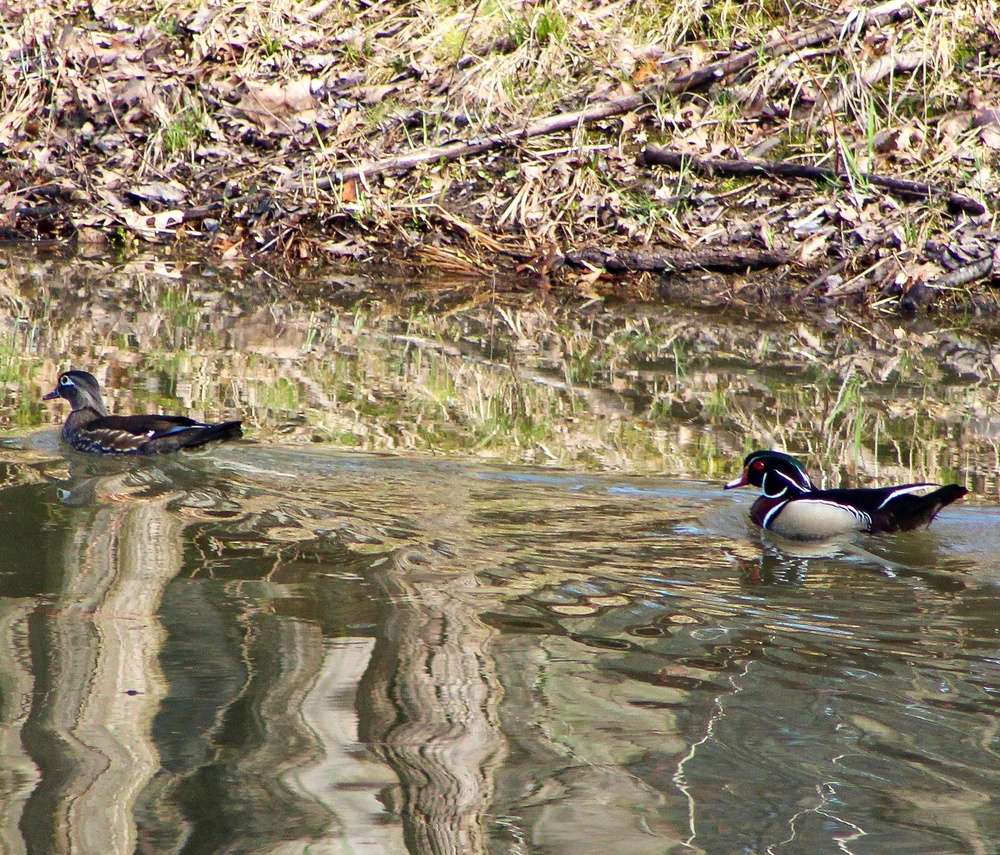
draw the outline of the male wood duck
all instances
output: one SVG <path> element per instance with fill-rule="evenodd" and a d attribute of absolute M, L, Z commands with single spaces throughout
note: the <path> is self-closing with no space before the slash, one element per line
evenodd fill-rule
<path fill-rule="evenodd" d="M 787 538 L 803 540 L 820 539 L 851 532 L 887 533 L 910 530 L 930 524 L 938 512 L 967 493 L 966 488 L 956 484 L 945 485 L 920 483 L 895 487 L 819 490 L 813 485 L 801 462 L 782 452 L 762 450 L 753 452 L 746 457 L 741 475 L 724 486 L 726 490 L 748 485 L 762 487 L 763 492 L 750 508 L 750 518 L 763 528 Z"/>
<path fill-rule="evenodd" d="M 231 421 L 215 425 L 204 424 L 183 416 L 157 415 L 137 415 L 115 416 L 108 415 L 98 382 L 94 376 L 85 371 L 71 370 L 60 374 L 56 389 L 43 396 L 44 401 L 61 397 L 71 402 L 72 410 L 63 427 L 61 434 L 63 440 L 78 451 L 100 454 L 156 454 L 173 452 L 183 448 L 193 448 L 213 441 L 240 438 L 242 434 L 240 421 Z"/>

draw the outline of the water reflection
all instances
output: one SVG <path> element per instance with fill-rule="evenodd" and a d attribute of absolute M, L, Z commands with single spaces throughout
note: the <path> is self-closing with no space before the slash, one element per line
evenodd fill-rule
<path fill-rule="evenodd" d="M 0 686 L 0 837 L 5 852 L 552 853 L 991 851 L 999 836 L 996 715 L 1000 512 L 983 496 L 947 509 L 928 532 L 838 541 L 806 549 L 763 535 L 745 519 L 751 497 L 721 493 L 745 445 L 785 441 L 832 480 L 900 482 L 949 474 L 995 492 L 997 403 L 986 338 L 953 333 L 963 347 L 945 349 L 918 329 L 864 331 L 789 323 L 754 328 L 680 312 L 642 320 L 604 313 L 585 323 L 519 306 L 478 304 L 440 319 L 420 315 L 406 288 L 392 297 L 415 312 L 404 322 L 367 307 L 346 314 L 221 274 L 218 283 L 169 267 L 130 270 L 116 282 L 95 262 L 58 277 L 44 264 L 11 286 L 4 418 L 24 430 L 0 449 Z M 41 410 L 35 397 L 71 359 L 107 370 L 119 410 L 163 409 L 215 420 L 242 414 L 256 440 L 175 459 L 127 461 L 65 456 L 53 430 L 27 430 L 63 415 Z M 444 460 L 455 449 L 551 466 L 516 469 Z M 423 460 L 336 453 L 327 440 L 374 450 L 422 449 Z M 709 481 L 583 473 L 588 468 L 670 471 Z"/>
<path fill-rule="evenodd" d="M 448 547 L 449 515 L 462 517 L 463 506 L 441 504 L 441 514 L 416 525 L 408 514 L 362 513 L 327 490 L 302 485 L 291 471 L 271 468 L 263 482 L 212 469 L 219 461 L 208 457 L 141 461 L 74 459 L 66 476 L 33 487 L 33 505 L 46 510 L 46 552 L 57 557 L 58 581 L 30 618 L 24 681 L 34 680 L 35 703 L 25 722 L 9 722 L 8 733 L 21 735 L 33 766 L 21 826 L 28 851 L 130 851 L 151 846 L 157 851 L 265 851 L 287 841 L 323 842 L 323 851 L 351 851 L 376 844 L 380 851 L 424 851 L 485 852 L 483 815 L 492 795 L 492 767 L 501 753 L 495 709 L 501 695 L 483 648 L 494 630 L 477 620 L 472 599 L 462 605 L 457 589 L 475 586 L 473 571 Z M 317 476 L 338 463 L 305 461 Z M 401 481 L 387 472 L 387 486 L 390 497 Z M 374 754 L 360 752 L 358 726 Z M 384 821 L 388 804 L 404 824 Z M 0 495 L 13 500 L 23 488 L 12 487 Z M 354 709 L 368 711 L 360 725 Z M 377 603 L 393 603 L 383 616 Z"/>
<path fill-rule="evenodd" d="M 789 550 L 746 526 L 746 502 L 695 483 L 524 472 L 243 446 L 176 459 L 123 463 L 8 452 L 0 504 L 0 599 L 5 637 L 0 730 L 7 784 L 0 799 L 5 849 L 12 852 L 458 852 L 869 851 L 986 851 L 998 831 L 991 803 L 998 793 L 995 720 L 1000 674 L 995 590 L 970 538 L 1000 527 L 1000 515 L 983 508 L 948 509 L 930 531 Z"/>
<path fill-rule="evenodd" d="M 22 742 L 38 770 L 39 781 L 25 805 L 21 825 L 28 851 L 80 851 L 96 847 L 112 852 L 133 851 L 136 842 L 133 817 L 137 797 L 157 770 L 158 757 L 150 739 L 150 725 L 161 698 L 163 684 L 157 659 L 163 635 L 155 616 L 164 587 L 181 568 L 181 525 L 166 512 L 170 492 L 139 502 L 103 502 L 73 507 L 47 539 L 44 572 L 51 582 L 47 595 L 14 638 L 23 665 L 34 679 L 26 715 L 20 726 Z M 107 476 L 107 489 L 126 496 L 136 484 L 146 493 L 146 479 L 132 473 L 123 477 Z M 53 499 L 55 490 L 32 491 L 36 502 Z"/>
<path fill-rule="evenodd" d="M 171 258 L 62 260 L 38 254 L 0 258 L 0 378 L 5 382 L 0 421 L 23 428 L 60 422 L 65 413 L 38 400 L 68 365 L 95 371 L 115 412 L 182 411 L 209 422 L 243 417 L 248 435 L 267 442 L 325 443 L 361 450 L 477 454 L 514 462 L 728 479 L 748 448 L 780 446 L 799 456 L 826 486 L 956 479 L 981 495 L 999 497 L 997 437 L 1000 414 L 991 326 L 946 330 L 940 323 L 829 313 L 813 317 L 739 316 L 673 307 L 620 308 L 565 306 L 473 287 L 450 292 L 410 281 L 382 282 L 363 273 L 325 270 L 292 281 L 252 266 L 230 270 Z"/>

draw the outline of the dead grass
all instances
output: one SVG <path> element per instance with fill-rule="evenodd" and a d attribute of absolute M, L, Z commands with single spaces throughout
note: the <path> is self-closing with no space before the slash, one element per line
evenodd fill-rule
<path fill-rule="evenodd" d="M 782 33 L 787 38 L 844 10 L 810 3 L 551 3 L 420 0 L 367 4 L 281 0 L 265 4 L 144 3 L 21 0 L 0 5 L 0 231 L 4 236 L 198 242 L 222 258 L 276 251 L 291 257 L 395 257 L 505 271 L 537 268 L 553 246 L 561 253 L 587 242 L 614 247 L 777 245 L 791 249 L 803 268 L 821 269 L 849 257 L 847 272 L 816 291 L 841 298 L 898 294 L 943 272 L 921 253 L 926 241 L 947 239 L 959 227 L 993 228 L 989 215 L 972 224 L 937 205 L 898 199 L 865 185 L 865 172 L 930 181 L 992 202 L 1000 190 L 996 152 L 1000 145 L 997 12 L 983 2 L 929 3 L 906 21 L 865 29 L 847 25 L 838 40 L 759 60 L 721 83 L 681 95 L 655 94 L 639 112 L 512 144 L 504 151 L 350 181 L 330 182 L 333 171 L 459 140 L 472 141 L 499 130 L 514 135 L 530 119 L 572 111 L 651 86 Z M 793 160 L 840 168 L 855 177 L 846 188 L 757 181 L 741 186 L 635 166 L 635 156 L 647 141 L 689 154 Z M 544 273 L 585 292 L 594 280 L 556 264 Z M 879 234 L 897 236 L 859 255 Z"/>

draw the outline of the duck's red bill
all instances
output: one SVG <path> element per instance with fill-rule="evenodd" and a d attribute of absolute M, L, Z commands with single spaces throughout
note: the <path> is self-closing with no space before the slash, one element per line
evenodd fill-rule
<path fill-rule="evenodd" d="M 740 476 L 725 484 L 723 489 L 731 489 L 740 487 L 748 484 L 749 482 L 747 478 L 747 471 L 745 467 Z"/>

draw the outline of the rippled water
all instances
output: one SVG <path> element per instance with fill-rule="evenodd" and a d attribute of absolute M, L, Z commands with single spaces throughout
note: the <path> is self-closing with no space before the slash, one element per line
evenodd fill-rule
<path fill-rule="evenodd" d="M 0 503 L 0 738 L 3 752 L 0 835 L 6 852 L 597 853 L 919 853 L 994 852 L 1000 837 L 998 738 L 1000 511 L 972 500 L 947 508 L 929 531 L 795 548 L 761 536 L 745 519 L 751 497 L 705 481 L 589 474 L 253 445 L 231 445 L 176 459 L 127 461 L 66 458 L 47 430 L 2 453 Z"/>
<path fill-rule="evenodd" d="M 300 289 L 279 287 L 281 270 L 224 269 L 165 260 L 57 259 L 28 255 L 0 259 L 0 852 L 49 853 L 409 853 L 413 855 L 675 853 L 992 853 L 1000 850 L 997 705 L 1000 683 L 997 332 L 831 311 L 820 317 L 747 317 L 668 307 L 619 312 L 591 305 L 561 308 L 540 297 L 323 273 Z M 748 448 L 769 446 L 800 454 L 824 487 L 954 479 L 973 490 L 925 531 L 799 547 L 767 538 L 747 522 L 752 491 L 721 491 Z M 170 459 L 112 460 L 69 454 L 56 439 L 66 405 L 39 401 L 69 365 L 98 373 L 113 412 L 171 411 L 211 420 L 244 418 L 248 440 Z"/>

